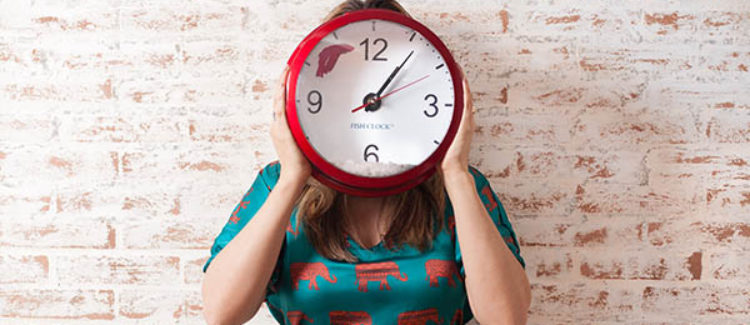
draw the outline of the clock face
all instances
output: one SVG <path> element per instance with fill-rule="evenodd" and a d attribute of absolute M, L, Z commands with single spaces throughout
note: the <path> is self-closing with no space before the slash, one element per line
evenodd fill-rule
<path fill-rule="evenodd" d="M 350 174 L 365 177 L 384 177 L 400 174 L 424 163 L 441 146 L 454 119 L 454 110 L 457 106 L 454 89 L 454 81 L 447 60 L 430 40 L 416 29 L 397 22 L 379 19 L 365 19 L 351 22 L 332 30 L 322 37 L 306 56 L 297 76 L 294 97 L 296 113 L 300 127 L 307 141 L 317 154 L 333 166 Z"/>

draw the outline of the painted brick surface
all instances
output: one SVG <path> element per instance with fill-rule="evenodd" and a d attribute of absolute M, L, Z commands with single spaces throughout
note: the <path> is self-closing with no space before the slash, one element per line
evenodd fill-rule
<path fill-rule="evenodd" d="M 403 0 L 404 7 L 443 38 L 467 74 L 474 92 L 477 124 L 471 162 L 485 172 L 500 197 L 519 236 L 534 294 L 528 324 L 750 324 L 750 107 L 750 2 L 737 0 L 717 1 L 423 1 Z M 276 157 L 267 131 L 271 118 L 272 86 L 292 49 L 338 1 L 120 1 L 56 1 L 0 0 L 0 324 L 203 323 L 200 284 L 209 246 L 259 168 Z M 274 324 L 265 305 L 252 324 Z"/>

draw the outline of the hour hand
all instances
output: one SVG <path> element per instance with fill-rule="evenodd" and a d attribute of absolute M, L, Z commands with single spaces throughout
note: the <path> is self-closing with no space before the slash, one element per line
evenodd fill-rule
<path fill-rule="evenodd" d="M 376 94 L 376 98 L 380 98 L 383 92 L 392 81 L 401 69 L 409 59 L 415 51 L 411 51 L 404 61 L 403 61 L 401 65 L 397 66 L 385 82 L 381 87 Z"/>

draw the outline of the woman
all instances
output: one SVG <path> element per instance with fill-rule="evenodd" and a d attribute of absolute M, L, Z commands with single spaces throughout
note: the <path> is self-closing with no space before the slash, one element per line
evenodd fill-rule
<path fill-rule="evenodd" d="M 348 195 L 329 188 L 311 177 L 311 166 L 296 145 L 287 125 L 284 112 L 286 68 L 276 88 L 271 136 L 280 160 L 268 164 L 262 169 L 216 239 L 203 269 L 205 276 L 203 284 L 204 312 L 210 324 L 241 324 L 253 317 L 264 300 L 277 321 L 286 324 L 424 324 L 429 320 L 437 324 L 463 324 L 473 317 L 482 324 L 524 324 L 530 301 L 530 291 L 516 237 L 500 202 L 484 176 L 467 162 L 474 125 L 472 102 L 468 84 L 464 80 L 465 110 L 456 137 L 434 175 L 413 189 L 386 197 L 367 198 Z M 331 19 L 346 12 L 366 8 L 384 8 L 407 14 L 396 1 L 350 1 L 337 7 L 326 19 Z"/>

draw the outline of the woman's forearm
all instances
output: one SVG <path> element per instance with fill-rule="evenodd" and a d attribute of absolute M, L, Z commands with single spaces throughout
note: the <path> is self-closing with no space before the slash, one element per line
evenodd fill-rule
<path fill-rule="evenodd" d="M 289 178 L 280 178 L 258 211 L 227 245 L 216 255 L 206 271 L 203 282 L 202 289 L 205 316 L 210 324 L 241 324 L 253 317 L 265 298 L 266 290 L 282 246 L 286 230 L 294 204 L 303 189 L 305 181 Z"/>
<path fill-rule="evenodd" d="M 530 300 L 529 282 L 524 270 L 505 243 L 477 193 L 473 177 L 467 170 L 445 173 L 445 185 L 455 214 L 456 230 L 466 276 L 465 281 L 468 298 L 476 319 L 482 324 L 525 324 Z"/>

